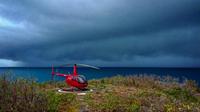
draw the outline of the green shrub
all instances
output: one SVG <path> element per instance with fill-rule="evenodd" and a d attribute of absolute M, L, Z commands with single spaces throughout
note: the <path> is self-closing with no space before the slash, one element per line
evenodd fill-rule
<path fill-rule="evenodd" d="M 134 103 L 130 105 L 129 110 L 131 112 L 138 112 L 140 108 L 140 105 L 139 105 L 135 103 Z"/>
<path fill-rule="evenodd" d="M 60 95 L 55 93 L 56 92 L 49 91 L 51 92 L 47 92 L 46 94 L 48 101 L 48 110 L 49 112 L 53 112 L 58 111 L 58 106 L 61 100 L 61 99 Z"/>
<path fill-rule="evenodd" d="M 46 95 L 48 99 L 48 111 L 51 112 L 55 112 L 63 110 L 64 111 L 76 110 L 78 108 L 79 104 L 77 100 L 76 99 L 76 95 L 72 94 L 63 94 L 57 93 L 54 91 L 50 91 L 46 93 Z"/>
<path fill-rule="evenodd" d="M 179 88 L 173 88 L 171 89 L 165 90 L 164 92 L 169 96 L 174 99 L 177 99 L 182 101 L 193 102 L 197 102 L 198 100 L 196 97 L 191 94 L 191 92 L 185 89 Z"/>

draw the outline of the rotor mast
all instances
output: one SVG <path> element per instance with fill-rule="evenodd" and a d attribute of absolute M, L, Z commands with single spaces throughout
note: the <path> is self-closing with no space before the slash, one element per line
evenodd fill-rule
<path fill-rule="evenodd" d="M 78 65 L 74 64 L 73 71 L 73 75 L 76 76 L 78 75 L 77 70 L 77 66 Z"/>

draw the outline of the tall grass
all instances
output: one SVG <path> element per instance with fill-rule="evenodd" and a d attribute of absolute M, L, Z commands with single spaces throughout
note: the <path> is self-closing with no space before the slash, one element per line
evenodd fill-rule
<path fill-rule="evenodd" d="M 0 111 L 7 112 L 32 112 L 41 111 L 39 112 L 47 111 L 47 104 L 48 104 L 46 96 L 42 93 L 38 91 L 35 85 L 35 82 L 33 81 L 22 79 L 12 79 L 5 73 L 3 74 L 1 74 L 0 81 Z"/>
<path fill-rule="evenodd" d="M 70 111 L 74 111 L 78 109 L 78 104 L 79 104 L 76 99 L 76 95 L 72 94 L 60 94 L 56 92 L 53 88 L 58 87 L 63 87 L 64 85 L 65 84 L 59 82 L 54 84 L 55 83 L 50 82 L 44 83 L 38 83 L 33 80 L 29 79 L 17 78 L 13 78 L 12 73 L 11 75 L 8 71 L 7 73 L 0 74 L 0 112 L 53 112 L 62 111 L 66 112 Z"/>
<path fill-rule="evenodd" d="M 85 100 L 89 106 L 88 106 L 91 111 L 100 111 L 111 112 L 115 111 L 116 112 L 127 111 L 134 112 L 140 111 L 142 112 L 150 111 L 179 112 L 183 112 L 187 111 L 196 112 L 200 111 L 200 97 L 195 95 L 200 93 L 198 85 L 195 81 L 190 80 L 186 80 L 180 83 L 178 78 L 174 78 L 170 76 L 164 76 L 162 77 L 154 75 L 138 75 L 122 76 L 118 75 L 110 78 L 105 78 L 98 80 L 93 80 L 89 81 L 90 87 L 97 88 L 96 92 L 92 94 L 88 94 L 85 98 Z"/>

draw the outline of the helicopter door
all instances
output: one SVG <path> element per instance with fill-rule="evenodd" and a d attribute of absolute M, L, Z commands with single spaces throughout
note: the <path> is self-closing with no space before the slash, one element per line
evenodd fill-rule
<path fill-rule="evenodd" d="M 73 76 L 72 75 L 72 80 L 77 81 L 77 77 Z"/>

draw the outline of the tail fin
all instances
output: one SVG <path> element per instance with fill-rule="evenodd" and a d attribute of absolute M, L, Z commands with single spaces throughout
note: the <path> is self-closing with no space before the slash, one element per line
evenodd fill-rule
<path fill-rule="evenodd" d="M 53 80 L 55 74 L 53 64 L 52 66 L 52 75 L 51 79 Z"/>

